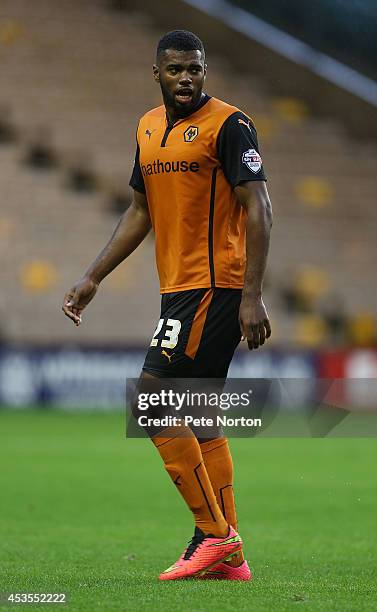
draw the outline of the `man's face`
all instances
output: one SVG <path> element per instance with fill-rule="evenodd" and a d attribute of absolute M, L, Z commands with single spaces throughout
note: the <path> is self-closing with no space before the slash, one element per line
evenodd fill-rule
<path fill-rule="evenodd" d="M 191 51 L 180 51 L 169 49 L 162 53 L 159 59 L 159 65 L 153 65 L 153 72 L 155 80 L 160 84 L 165 105 L 175 110 L 178 116 L 184 116 L 190 114 L 200 100 L 205 79 L 206 71 L 206 67 L 202 54 L 199 50 Z"/>

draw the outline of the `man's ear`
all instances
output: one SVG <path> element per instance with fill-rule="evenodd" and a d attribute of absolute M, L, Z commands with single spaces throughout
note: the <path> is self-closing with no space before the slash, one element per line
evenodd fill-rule
<path fill-rule="evenodd" d="M 155 64 L 153 66 L 153 75 L 155 82 L 159 83 L 160 81 L 159 71 L 159 67 Z"/>
<path fill-rule="evenodd" d="M 205 62 L 204 67 L 204 79 L 206 78 L 207 74 L 207 65 Z"/>

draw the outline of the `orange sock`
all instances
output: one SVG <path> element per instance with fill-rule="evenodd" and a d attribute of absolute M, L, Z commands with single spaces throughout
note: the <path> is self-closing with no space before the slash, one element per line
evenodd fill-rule
<path fill-rule="evenodd" d="M 219 506 L 226 521 L 236 530 L 238 527 L 233 488 L 233 463 L 227 438 L 217 438 L 200 444 L 204 462 Z M 244 558 L 242 551 L 239 551 L 228 563 L 233 566 L 239 565 L 243 562 Z"/>
<path fill-rule="evenodd" d="M 187 426 L 173 427 L 163 431 L 152 439 L 165 464 L 166 469 L 194 516 L 196 526 L 206 533 L 210 533 L 218 537 L 222 537 L 228 534 L 229 527 L 220 510 L 209 478 L 203 460 L 198 440 Z"/>

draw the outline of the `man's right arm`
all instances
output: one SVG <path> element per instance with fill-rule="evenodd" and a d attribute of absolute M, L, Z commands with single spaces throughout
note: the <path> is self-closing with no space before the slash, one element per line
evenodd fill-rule
<path fill-rule="evenodd" d="M 150 230 L 151 223 L 146 195 L 134 189 L 134 197 L 130 206 L 121 218 L 110 240 L 82 277 L 65 296 L 62 308 L 64 313 L 78 326 L 81 322 L 81 312 L 93 298 L 101 281 L 125 259 L 131 254 L 144 239 Z"/>

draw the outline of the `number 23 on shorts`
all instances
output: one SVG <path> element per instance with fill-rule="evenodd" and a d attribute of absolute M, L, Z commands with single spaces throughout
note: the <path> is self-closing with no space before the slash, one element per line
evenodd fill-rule
<path fill-rule="evenodd" d="M 150 344 L 150 346 L 155 347 L 159 345 L 162 347 L 171 349 L 175 348 L 178 342 L 178 338 L 181 328 L 181 322 L 176 319 L 167 319 L 165 324 L 165 319 L 161 318 L 159 321 Z M 162 329 L 164 325 L 164 334 L 162 338 L 156 338 L 158 337 Z"/>

